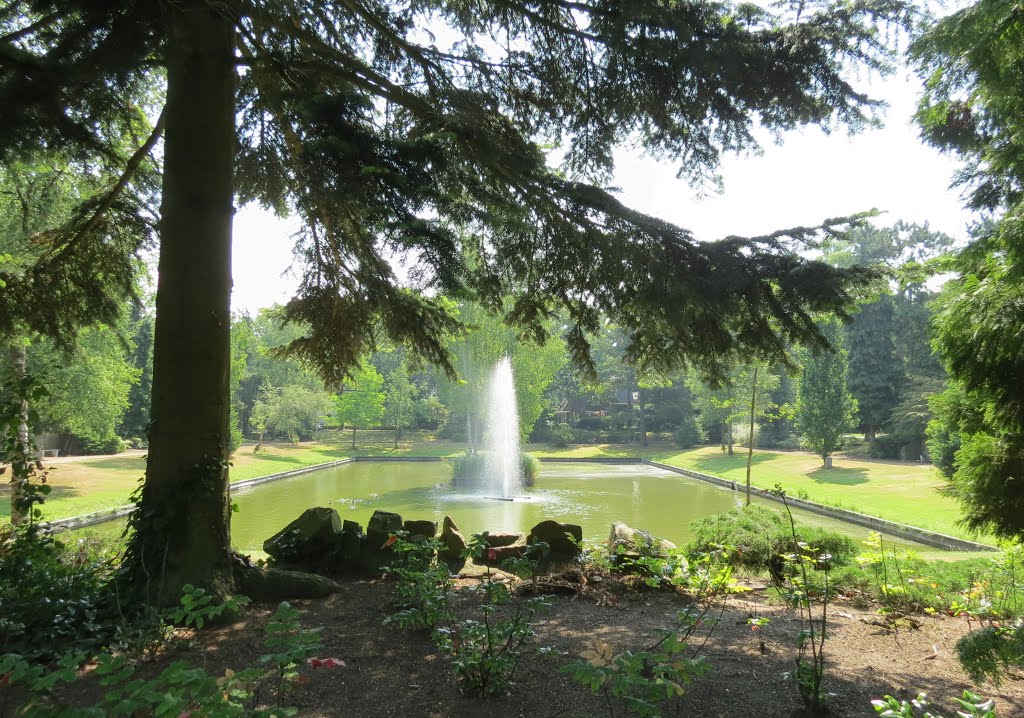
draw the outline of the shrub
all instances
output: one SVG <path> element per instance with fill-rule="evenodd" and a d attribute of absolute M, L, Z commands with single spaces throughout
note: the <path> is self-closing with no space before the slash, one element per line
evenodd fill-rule
<path fill-rule="evenodd" d="M 127 442 L 115 435 L 103 438 L 82 438 L 83 449 L 83 453 L 90 455 L 109 455 L 118 454 L 124 451 L 127 446 Z"/>
<path fill-rule="evenodd" d="M 520 457 L 524 486 L 533 486 L 540 471 L 540 460 L 531 454 L 526 452 L 522 452 Z"/>
<path fill-rule="evenodd" d="M 548 440 L 552 445 L 562 447 L 566 446 L 572 442 L 574 438 L 573 431 L 569 425 L 563 422 L 555 425 L 551 428 L 548 436 Z"/>
<path fill-rule="evenodd" d="M 467 453 L 456 454 L 445 459 L 453 467 L 453 481 L 457 483 L 471 483 L 479 479 L 484 471 L 486 456 L 485 452 L 478 452 L 473 454 Z M 540 469 L 540 461 L 530 453 L 520 452 L 520 463 L 524 486 L 533 486 Z"/>
<path fill-rule="evenodd" d="M 92 540 L 67 546 L 33 525 L 6 529 L 0 533 L 0 645 L 32 661 L 48 661 L 70 651 L 86 650 L 101 645 L 115 634 L 119 618 L 114 599 L 108 587 L 116 569 L 114 552 Z"/>
<path fill-rule="evenodd" d="M 805 449 L 801 438 L 796 434 L 792 433 L 778 441 L 776 448 L 795 451 Z"/>
<path fill-rule="evenodd" d="M 815 546 L 821 552 L 833 555 L 832 564 L 838 567 L 850 563 L 858 552 L 857 543 L 851 538 L 838 532 L 820 528 L 803 526 L 797 527 L 795 540 L 778 511 L 759 505 L 752 505 L 733 509 L 725 513 L 701 518 L 691 522 L 690 527 L 694 537 L 690 547 L 698 551 L 710 551 L 716 546 L 727 546 L 733 549 L 732 559 L 734 564 L 757 570 L 768 570 L 780 554 L 790 554 L 796 551 L 800 542 Z"/>
<path fill-rule="evenodd" d="M 707 439 L 707 435 L 698 416 L 692 414 L 685 417 L 675 431 L 674 438 L 676 445 L 684 449 L 696 447 L 705 443 Z"/>
<path fill-rule="evenodd" d="M 974 682 L 990 681 L 998 686 L 1005 677 L 1012 675 L 1012 669 L 1020 668 L 1024 663 L 1024 626 L 1019 622 L 1013 626 L 987 626 L 971 632 L 959 639 L 955 646 L 958 660 Z"/>
<path fill-rule="evenodd" d="M 600 442 L 600 436 L 599 432 L 583 429 L 575 429 L 573 432 L 573 443 L 580 444 L 594 444 Z"/>
<path fill-rule="evenodd" d="M 899 459 L 901 451 L 905 443 L 901 438 L 891 434 L 877 436 L 870 444 L 869 454 L 871 458 L 884 459 Z"/>

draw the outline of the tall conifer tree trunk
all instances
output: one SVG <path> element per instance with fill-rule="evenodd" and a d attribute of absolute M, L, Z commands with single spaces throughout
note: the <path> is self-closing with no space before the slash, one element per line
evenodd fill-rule
<path fill-rule="evenodd" d="M 10 498 L 11 508 L 10 519 L 12 524 L 17 525 L 25 522 L 28 516 L 19 508 L 25 493 L 25 480 L 24 475 L 20 475 L 12 467 L 10 485 Z M 9 341 L 9 358 L 13 371 L 13 378 L 19 382 L 25 378 L 27 361 L 25 341 L 22 337 L 15 337 Z M 16 452 L 28 452 L 30 448 L 29 439 L 28 414 L 28 401 L 22 398 L 19 402 L 17 429 L 17 447 Z"/>
<path fill-rule="evenodd" d="M 166 127 L 152 398 L 152 422 L 146 480 L 134 555 L 150 584 L 150 595 L 164 604 L 177 600 L 182 584 L 193 583 L 221 591 L 230 590 L 228 477 L 230 324 L 230 261 L 233 191 L 235 71 L 233 22 L 225 14 L 228 3 L 211 3 L 206 0 L 182 0 L 164 5 L 168 27 Z"/>

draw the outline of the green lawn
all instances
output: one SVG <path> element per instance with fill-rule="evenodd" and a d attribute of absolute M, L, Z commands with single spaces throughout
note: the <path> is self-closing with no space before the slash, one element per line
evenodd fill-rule
<path fill-rule="evenodd" d="M 366 431 L 357 433 L 357 449 L 351 450 L 351 432 L 329 434 L 323 441 L 296 444 L 267 444 L 259 454 L 254 454 L 252 444 L 241 447 L 232 458 L 230 480 L 235 482 L 337 460 L 351 456 L 394 456 L 399 455 L 446 456 L 464 449 L 462 444 L 431 440 L 430 436 L 418 435 L 400 443 L 398 449 L 393 449 L 393 434 L 389 432 Z M 77 460 L 51 464 L 47 482 L 54 488 L 43 509 L 45 519 L 58 519 L 121 506 L 129 503 L 129 498 L 145 471 L 145 455 L 104 457 L 83 457 Z M 7 497 L 7 486 L 4 482 L 0 487 L 0 521 L 10 516 L 10 506 Z"/>
<path fill-rule="evenodd" d="M 754 455 L 752 484 L 769 489 L 780 483 L 789 494 L 952 535 L 986 540 L 990 537 L 973 537 L 955 525 L 961 514 L 955 502 L 939 493 L 943 482 L 933 467 L 909 462 L 874 461 L 837 457 L 831 470 L 822 469 L 820 459 L 807 453 L 757 451 Z M 391 433 L 366 431 L 357 434 L 357 449 L 351 450 L 351 433 L 329 433 L 324 440 L 296 445 L 274 444 L 253 455 L 251 445 L 242 447 L 232 458 L 231 481 L 239 481 L 353 456 L 446 456 L 463 450 L 464 444 L 436 440 L 425 434 L 411 435 L 394 450 Z M 56 519 L 124 505 L 144 472 L 145 456 L 92 457 L 54 465 L 48 481 L 55 489 L 44 507 L 44 517 Z M 745 476 L 745 452 L 727 456 L 717 446 L 681 451 L 666 442 L 653 441 L 649 447 L 628 444 L 557 447 L 534 445 L 528 449 L 539 457 L 587 458 L 640 456 L 742 482 Z M 9 515 L 9 503 L 0 499 L 0 518 Z"/>
<path fill-rule="evenodd" d="M 756 451 L 752 466 L 752 485 L 769 489 L 780 483 L 788 494 L 951 535 L 990 542 L 995 539 L 973 536 L 955 524 L 962 515 L 956 501 L 939 493 L 945 483 L 934 467 L 911 462 L 835 458 L 832 469 L 823 469 L 820 457 L 800 452 L 778 452 Z M 745 483 L 746 456 L 739 453 L 729 457 L 716 446 L 681 452 L 664 452 L 648 457 L 669 464 Z"/>

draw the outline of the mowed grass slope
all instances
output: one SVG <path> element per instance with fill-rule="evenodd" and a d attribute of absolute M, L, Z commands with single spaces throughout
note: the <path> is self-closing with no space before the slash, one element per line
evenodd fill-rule
<path fill-rule="evenodd" d="M 961 514 L 955 501 L 939 493 L 945 483 L 933 467 L 919 463 L 859 460 L 836 457 L 833 469 L 823 469 L 819 457 L 801 452 L 754 451 L 752 484 L 769 490 L 779 483 L 790 494 L 951 535 L 985 540 L 989 537 L 975 537 L 956 525 Z M 462 443 L 439 441 L 426 433 L 410 434 L 394 450 L 392 433 L 380 431 L 359 431 L 355 451 L 351 447 L 351 432 L 326 432 L 320 441 L 297 444 L 268 444 L 256 455 L 251 444 L 241 447 L 232 458 L 231 482 L 259 477 L 354 456 L 447 456 L 465 449 Z M 45 518 L 57 519 L 125 505 L 146 470 L 144 454 L 85 458 L 53 464 L 49 479 L 54 491 L 43 508 Z M 633 444 L 584 445 L 559 448 L 539 444 L 527 448 L 539 457 L 581 458 L 642 456 L 657 461 L 741 482 L 745 481 L 746 451 L 740 450 L 730 457 L 715 446 L 682 451 L 666 441 L 653 440 L 648 448 Z M 0 488 L 0 519 L 9 516 L 6 484 Z"/>
<path fill-rule="evenodd" d="M 432 441 L 421 435 L 399 442 L 399 449 L 393 449 L 393 432 L 370 431 L 358 432 L 356 451 L 351 448 L 351 431 L 326 433 L 322 441 L 300 443 L 296 445 L 285 443 L 266 444 L 257 455 L 252 444 L 241 446 L 231 458 L 230 481 L 235 482 L 329 462 L 352 456 L 394 456 L 398 455 L 445 456 L 461 451 L 464 445 L 440 441 Z M 113 456 L 83 457 L 44 463 L 49 470 L 48 479 L 52 492 L 43 507 L 44 519 L 58 519 L 122 506 L 130 502 L 130 496 L 144 475 L 146 459 L 144 452 Z M 0 487 L 0 521 L 10 516 L 9 488 L 4 482 Z"/>
<path fill-rule="evenodd" d="M 802 452 L 780 452 L 754 451 L 751 484 L 769 490 L 780 484 L 787 494 L 963 538 L 985 540 L 966 531 L 957 525 L 962 513 L 955 500 L 942 494 L 945 482 L 933 466 L 911 462 L 847 459 L 840 456 L 835 458 L 831 469 L 823 469 L 820 457 Z M 655 460 L 745 483 L 746 452 L 738 452 L 730 457 L 716 446 L 650 456 Z"/>
<path fill-rule="evenodd" d="M 833 468 L 824 470 L 820 457 L 804 452 L 780 452 L 754 450 L 751 483 L 758 488 L 773 489 L 778 483 L 790 495 L 887 519 L 954 536 L 993 543 L 993 537 L 974 535 L 957 525 L 962 514 L 955 500 L 940 493 L 946 483 L 932 465 L 913 462 L 849 459 L 840 455 L 834 458 Z M 652 441 L 650 446 L 624 445 L 573 446 L 564 448 L 536 447 L 536 455 L 569 458 L 643 456 L 652 460 L 717 476 L 745 484 L 747 451 L 736 446 L 736 453 L 730 457 L 716 445 L 681 451 L 667 442 Z"/>

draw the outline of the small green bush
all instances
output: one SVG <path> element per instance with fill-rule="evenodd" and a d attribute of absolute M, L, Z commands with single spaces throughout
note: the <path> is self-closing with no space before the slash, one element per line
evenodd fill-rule
<path fill-rule="evenodd" d="M 472 453 L 462 453 L 447 457 L 446 461 L 453 467 L 453 480 L 457 483 L 475 481 L 483 474 L 487 455 L 483 452 Z M 521 452 L 520 459 L 524 486 L 533 486 L 540 469 L 540 461 L 530 453 Z"/>
<path fill-rule="evenodd" d="M 969 633 L 958 640 L 955 647 L 959 663 L 975 682 L 990 681 L 997 685 L 1005 678 L 1011 675 L 1013 669 L 1018 669 L 1024 666 L 1024 627 L 1019 623 L 1013 626 L 986 626 Z"/>
<path fill-rule="evenodd" d="M 892 434 L 880 435 L 870 441 L 869 455 L 871 458 L 886 459 L 900 459 L 900 451 L 905 444 L 905 441 L 899 437 Z"/>
<path fill-rule="evenodd" d="M 676 429 L 674 436 L 675 443 L 678 447 L 686 449 L 702 445 L 707 441 L 707 435 L 698 416 L 692 414 L 685 417 Z"/>
<path fill-rule="evenodd" d="M 710 551 L 715 546 L 728 546 L 732 548 L 733 564 L 758 571 L 767 570 L 777 556 L 795 552 L 797 547 L 781 514 L 764 506 L 753 505 L 734 509 L 728 512 L 698 519 L 689 524 L 694 537 L 690 547 L 698 551 Z M 814 527 L 797 527 L 797 541 L 811 545 L 820 553 L 832 554 L 832 566 L 840 566 L 850 563 L 858 552 L 857 543 L 851 538 L 838 532 Z"/>
<path fill-rule="evenodd" d="M 115 634 L 119 619 L 112 593 L 108 587 L 117 567 L 114 552 L 93 540 L 73 541 L 66 545 L 50 536 L 34 525 L 0 532 L 0 643 L 7 652 L 17 653 L 31 661 L 49 661 L 69 651 L 87 650 L 101 645 Z"/>
<path fill-rule="evenodd" d="M 122 453 L 127 447 L 127 442 L 115 435 L 103 438 L 87 438 L 83 439 L 83 453 L 89 455 L 112 455 Z"/>

